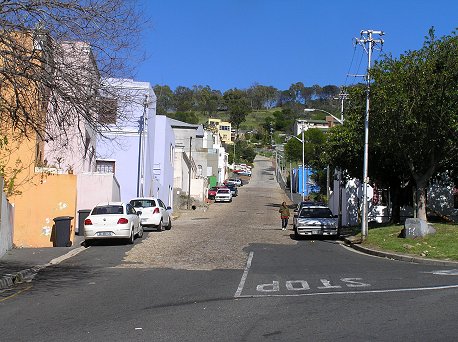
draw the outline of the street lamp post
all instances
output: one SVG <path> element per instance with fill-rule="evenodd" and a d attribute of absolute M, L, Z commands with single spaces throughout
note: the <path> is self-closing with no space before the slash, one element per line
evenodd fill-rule
<path fill-rule="evenodd" d="M 143 111 L 142 116 L 138 119 L 139 127 L 139 145 L 138 149 L 137 184 L 137 197 L 143 196 L 144 188 L 144 167 L 145 149 L 144 138 L 147 122 L 147 111 L 149 103 L 148 102 L 148 95 L 145 95 L 143 106 Z"/>

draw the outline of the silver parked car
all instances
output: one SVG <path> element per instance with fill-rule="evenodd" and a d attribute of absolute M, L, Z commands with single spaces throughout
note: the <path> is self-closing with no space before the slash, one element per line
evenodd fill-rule
<path fill-rule="evenodd" d="M 298 212 L 294 215 L 293 222 L 293 227 L 296 237 L 298 238 L 302 236 L 332 236 L 337 238 L 339 235 L 337 217 L 337 215 L 333 215 L 330 209 L 326 206 L 317 204 L 317 205 L 310 204 L 302 206 Z"/>
<path fill-rule="evenodd" d="M 125 239 L 128 243 L 133 244 L 136 236 L 140 238 L 143 236 L 143 229 L 140 224 L 140 220 L 137 212 L 129 203 L 119 202 L 104 202 L 96 205 L 91 211 L 89 215 L 84 222 L 84 232 L 85 244 L 88 245 L 92 240 L 101 239 Z"/>

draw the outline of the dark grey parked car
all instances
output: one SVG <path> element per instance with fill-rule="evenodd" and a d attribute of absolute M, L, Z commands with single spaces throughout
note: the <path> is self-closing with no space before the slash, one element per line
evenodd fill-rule
<path fill-rule="evenodd" d="M 233 197 L 239 196 L 238 195 L 238 189 L 236 185 L 231 183 L 227 183 L 226 186 L 226 187 L 230 189 Z"/>

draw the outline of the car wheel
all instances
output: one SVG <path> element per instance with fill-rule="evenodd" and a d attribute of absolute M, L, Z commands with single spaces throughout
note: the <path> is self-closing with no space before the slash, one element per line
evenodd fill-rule
<path fill-rule="evenodd" d="M 140 224 L 139 228 L 139 232 L 137 234 L 138 238 L 142 238 L 143 236 L 144 231 L 142 226 Z"/>
<path fill-rule="evenodd" d="M 167 226 L 166 229 L 169 230 L 172 228 L 172 222 L 170 217 L 169 216 L 169 221 Z"/>
<path fill-rule="evenodd" d="M 91 243 L 91 241 L 89 240 L 85 240 L 84 239 L 83 246 L 87 248 L 88 247 L 90 247 Z"/>
<path fill-rule="evenodd" d="M 298 232 L 296 228 L 297 227 L 293 227 L 295 238 L 297 240 L 301 239 L 301 237 Z"/>
<path fill-rule="evenodd" d="M 135 237 L 134 234 L 133 227 L 131 231 L 130 237 L 129 237 L 127 242 L 129 243 L 127 244 L 133 244 L 134 242 Z"/>
<path fill-rule="evenodd" d="M 164 230 L 163 225 L 162 219 L 157 227 L 157 231 L 159 231 L 160 232 Z"/>

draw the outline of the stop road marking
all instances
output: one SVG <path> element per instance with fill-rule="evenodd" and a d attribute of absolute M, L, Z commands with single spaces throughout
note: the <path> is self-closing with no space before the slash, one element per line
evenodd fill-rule
<path fill-rule="evenodd" d="M 342 285 L 332 284 L 330 280 L 324 279 L 320 279 L 321 285 L 316 288 L 321 290 L 325 289 L 339 289 L 345 286 L 350 288 L 365 287 L 369 287 L 372 285 L 362 282 L 362 278 L 341 278 Z M 288 291 L 299 291 L 310 290 L 311 288 L 309 284 L 306 280 L 289 280 L 285 282 L 285 286 Z M 260 292 L 268 293 L 280 291 L 280 281 L 272 281 L 272 283 L 261 284 L 257 285 L 256 290 Z"/>

